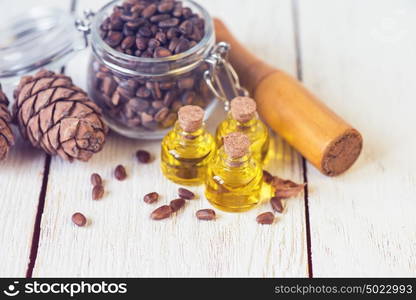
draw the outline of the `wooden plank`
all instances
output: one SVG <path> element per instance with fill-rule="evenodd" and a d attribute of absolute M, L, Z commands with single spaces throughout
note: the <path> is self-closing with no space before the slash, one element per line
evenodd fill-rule
<path fill-rule="evenodd" d="M 35 220 L 37 212 L 38 202 L 42 183 L 45 155 L 25 144 L 18 138 L 17 143 L 10 152 L 7 161 L 0 162 L 0 189 L 1 193 L 0 218 L 0 225 L 2 229 L 0 233 L 0 274 L 1 277 L 18 277 L 25 276 L 28 266 Z"/>
<path fill-rule="evenodd" d="M 17 131 L 15 129 L 16 144 L 12 149 L 7 160 L 0 163 L 0 189 L 1 193 L 0 218 L 0 277 L 21 277 L 25 276 L 28 268 L 29 258 L 31 251 L 33 232 L 34 234 L 34 225 L 38 208 L 39 197 L 41 189 L 46 155 L 42 152 L 33 148 L 22 141 Z M 42 0 L 40 1 L 26 1 L 26 3 L 32 7 L 47 5 L 51 5 L 48 1 Z M 8 6 L 8 11 L 12 15 L 25 8 L 21 5 Z M 65 9 L 69 9 L 69 1 L 59 1 L 59 3 L 54 3 L 53 6 Z M 8 96 L 12 101 L 12 91 L 13 87 L 9 87 L 8 92 Z"/>
<path fill-rule="evenodd" d="M 414 77 L 416 42 L 415 9 L 414 2 L 409 0 L 391 1 L 341 1 L 319 0 L 315 1 L 300 1 L 300 31 L 304 81 L 308 87 L 363 132 L 365 143 L 364 153 L 355 166 L 346 174 L 337 178 L 327 178 L 318 173 L 312 166 L 308 166 L 310 219 L 312 234 L 313 269 L 315 276 L 416 276 L 416 220 L 414 216 L 416 209 L 416 160 L 414 154 L 416 150 L 416 140 L 413 134 L 416 86 Z"/>
<path fill-rule="evenodd" d="M 165 180 L 159 170 L 159 142 L 151 142 L 130 140 L 111 134 L 104 150 L 87 164 L 77 162 L 70 164 L 54 158 L 49 179 L 38 257 L 34 272 L 35 276 L 233 276 L 307 276 L 307 264 L 303 196 L 287 202 L 287 209 L 274 226 L 260 226 L 255 223 L 257 213 L 270 210 L 268 202 L 247 214 L 229 214 L 218 211 L 219 219 L 215 222 L 198 222 L 194 215 L 197 209 L 210 207 L 204 196 L 202 187 L 193 189 L 200 196 L 199 200 L 189 202 L 185 209 L 172 218 L 161 222 L 150 221 L 149 215 L 157 206 L 166 203 L 175 197 L 178 186 Z M 238 36 L 251 48 L 272 63 L 283 67 L 293 73 L 295 69 L 294 61 L 293 36 L 290 1 L 239 1 L 237 9 L 234 2 L 205 0 L 200 2 L 208 7 L 211 12 L 226 19 Z M 273 145 L 274 156 L 267 168 L 273 172 L 298 181 L 302 180 L 301 158 L 286 144 L 275 137 Z M 66 69 L 77 83 L 85 88 L 87 53 L 82 53 Z M 101 173 L 105 180 L 105 187 L 108 192 L 103 200 L 96 202 L 91 200 L 91 186 L 88 179 L 92 172 Z M 148 150 L 157 157 L 151 165 L 139 165 L 134 158 L 134 153 L 138 148 Z M 80 210 L 92 221 L 87 228 L 75 228 L 70 219 L 71 215 Z M 114 167 L 120 163 L 127 166 L 128 178 L 125 182 L 117 182 L 112 175 Z M 143 195 L 156 190 L 163 196 L 157 205 L 147 205 L 142 200 Z M 97 8 L 102 1 L 84 1 L 79 3 L 79 11 L 87 7 Z M 211 130 L 225 114 L 219 109 L 208 125 Z M 261 11 L 264 17 L 259 20 L 254 11 Z"/>

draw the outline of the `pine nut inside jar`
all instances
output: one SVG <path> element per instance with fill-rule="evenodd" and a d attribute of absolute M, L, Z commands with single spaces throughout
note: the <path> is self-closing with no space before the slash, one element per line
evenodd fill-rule
<path fill-rule="evenodd" d="M 90 96 L 103 110 L 107 122 L 112 129 L 124 136 L 143 139 L 161 139 L 177 119 L 177 112 L 184 105 L 197 105 L 203 107 L 209 114 L 213 106 L 213 96 L 204 80 L 203 75 L 208 68 L 204 60 L 210 53 L 215 43 L 215 37 L 212 20 L 207 11 L 192 0 L 128 0 L 126 1 L 113 1 L 102 8 L 95 17 L 92 27 L 92 52 L 89 64 L 88 87 Z"/>

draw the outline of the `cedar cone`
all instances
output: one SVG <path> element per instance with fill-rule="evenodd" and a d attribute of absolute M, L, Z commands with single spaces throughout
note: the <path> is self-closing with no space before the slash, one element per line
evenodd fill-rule
<path fill-rule="evenodd" d="M 88 161 L 94 153 L 99 152 L 103 147 L 108 129 L 101 117 L 101 110 L 90 100 L 85 92 L 73 84 L 71 78 L 64 75 L 45 70 L 41 70 L 33 76 L 23 77 L 14 93 L 15 101 L 13 108 L 14 119 L 18 125 L 22 136 L 30 141 L 33 146 L 40 148 L 52 155 L 58 155 L 64 159 L 71 161 L 75 159 L 83 161 Z"/>
<path fill-rule="evenodd" d="M 14 138 L 10 126 L 11 119 L 11 115 L 7 107 L 9 103 L 7 96 L 3 92 L 0 84 L 0 161 L 5 158 L 10 148 L 14 143 Z"/>

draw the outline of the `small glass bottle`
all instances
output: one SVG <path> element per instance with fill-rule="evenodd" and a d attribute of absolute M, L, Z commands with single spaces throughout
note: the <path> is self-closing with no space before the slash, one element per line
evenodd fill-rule
<path fill-rule="evenodd" d="M 254 100 L 248 97 L 236 97 L 231 102 L 231 110 L 226 119 L 218 126 L 216 134 L 216 143 L 221 146 L 223 137 L 232 132 L 240 132 L 245 134 L 249 138 L 251 145 L 250 150 L 255 159 L 257 159 L 261 162 L 263 162 L 267 154 L 269 147 L 269 133 L 268 129 L 262 121 L 257 117 L 256 108 L 256 104 Z"/>
<path fill-rule="evenodd" d="M 260 195 L 263 178 L 263 173 L 259 162 L 253 158 L 250 152 L 250 142 L 248 137 L 239 131 L 228 135 L 224 137 L 224 144 L 209 165 L 207 174 L 205 196 L 213 206 L 225 211 L 232 212 L 239 212 L 246 211 L 256 206 L 260 201 Z"/>
<path fill-rule="evenodd" d="M 204 115 L 204 110 L 198 106 L 188 105 L 181 108 L 178 112 L 178 120 L 173 128 L 164 138 L 162 142 L 161 157 L 161 166 L 163 174 L 170 180 L 176 183 L 186 185 L 197 185 L 202 184 L 205 180 L 206 170 L 208 163 L 214 155 L 216 147 L 214 137 L 206 131 L 203 123 Z"/>

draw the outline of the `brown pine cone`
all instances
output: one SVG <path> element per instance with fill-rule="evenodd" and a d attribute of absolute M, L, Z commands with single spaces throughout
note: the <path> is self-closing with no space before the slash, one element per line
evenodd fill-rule
<path fill-rule="evenodd" d="M 14 138 L 10 126 L 11 119 L 11 115 L 8 109 L 8 104 L 9 104 L 7 96 L 3 92 L 0 84 L 0 161 L 5 158 L 10 148 L 14 143 Z"/>
<path fill-rule="evenodd" d="M 101 117 L 101 110 L 90 100 L 85 92 L 73 84 L 69 77 L 46 70 L 42 70 L 33 76 L 23 77 L 14 93 L 15 101 L 13 108 L 13 114 L 23 137 L 30 140 L 33 146 L 40 148 L 52 155 L 58 155 L 63 158 L 70 161 L 74 159 L 88 161 L 94 153 L 99 152 L 103 147 L 108 129 Z"/>

